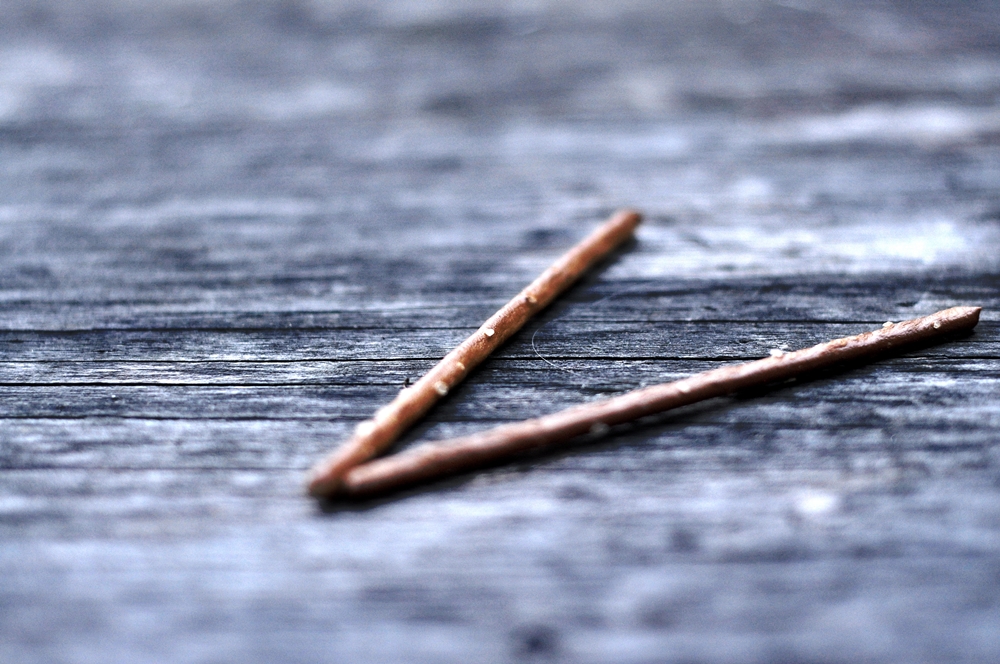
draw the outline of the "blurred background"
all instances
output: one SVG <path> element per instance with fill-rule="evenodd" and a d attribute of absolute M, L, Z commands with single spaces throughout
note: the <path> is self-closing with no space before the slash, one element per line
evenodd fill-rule
<path fill-rule="evenodd" d="M 666 120 L 709 111 L 763 119 L 789 114 L 836 113 L 872 105 L 904 107 L 957 104 L 989 106 L 996 96 L 997 15 L 991 2 L 853 2 L 726 0 L 705 2 L 625 0 L 612 8 L 601 2 L 511 2 L 502 7 L 460 1 L 369 3 L 322 1 L 259 2 L 175 0 L 153 3 L 130 0 L 66 3 L 4 1 L 3 118 L 6 123 L 43 120 L 123 126 L 158 119 L 164 122 L 291 121 L 349 119 L 374 123 L 461 120 L 496 123 L 556 119 Z"/>
<path fill-rule="evenodd" d="M 446 661 L 987 662 L 1000 650 L 1000 521 L 996 336 L 1000 232 L 1000 7 L 996 2 L 805 0 L 436 1 L 0 0 L 0 660 L 10 662 Z M 692 412 L 671 423 L 621 434 L 607 447 L 507 469 L 365 509 L 323 513 L 301 493 L 304 470 L 410 379 L 418 376 L 602 218 L 621 205 L 647 213 L 637 241 L 512 340 L 408 440 L 459 434 L 784 348 L 803 346 L 959 304 L 984 304 L 984 320 L 973 339 L 826 382 Z"/>
<path fill-rule="evenodd" d="M 0 114 L 3 135 L 0 204 L 7 220 L 44 213 L 50 222 L 96 221 L 251 215 L 301 227 L 303 217 L 325 215 L 324 229 L 304 230 L 316 243 L 330 241 L 329 231 L 363 240 L 368 228 L 380 242 L 402 247 L 400 233 L 432 233 L 447 208 L 451 231 L 473 219 L 479 241 L 506 243 L 493 233 L 515 217 L 554 227 L 625 204 L 694 224 L 685 230 L 648 232 L 661 259 L 645 272 L 750 269 L 759 272 L 962 264 L 996 232 L 971 219 L 994 214 L 993 181 L 1000 171 L 993 148 L 1000 126 L 997 6 L 989 2 L 853 2 L 722 0 L 715 2 L 516 2 L 503 5 L 464 2 L 115 2 L 3 2 Z M 890 225 L 874 231 L 869 224 L 871 213 Z M 258 260 L 288 261 L 280 255 L 258 255 Z"/>

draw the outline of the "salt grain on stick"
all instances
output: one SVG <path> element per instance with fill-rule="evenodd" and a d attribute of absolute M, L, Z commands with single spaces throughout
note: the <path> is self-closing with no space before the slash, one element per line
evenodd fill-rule
<path fill-rule="evenodd" d="M 571 249 L 481 326 L 479 330 L 452 351 L 416 383 L 402 390 L 393 401 L 375 413 L 374 417 L 358 425 L 352 438 L 314 468 L 307 487 L 313 496 L 328 496 L 340 491 L 341 480 L 348 471 L 383 451 L 438 401 L 466 377 L 468 373 L 525 324 L 530 317 L 542 309 L 590 268 L 632 235 L 641 218 L 637 212 L 626 210 L 617 213 L 603 225 Z"/>
<path fill-rule="evenodd" d="M 604 432 L 610 426 L 750 387 L 782 380 L 844 361 L 871 359 L 894 348 L 973 328 L 978 322 L 981 307 L 955 307 L 921 318 L 886 325 L 875 331 L 831 341 L 799 351 L 776 354 L 763 359 L 704 372 L 685 379 L 637 390 L 620 396 L 571 408 L 557 413 L 504 426 L 470 436 L 423 445 L 408 451 L 360 465 L 346 474 L 341 492 L 348 497 L 366 497 L 495 462 L 517 453 L 563 441 L 588 432 Z"/>

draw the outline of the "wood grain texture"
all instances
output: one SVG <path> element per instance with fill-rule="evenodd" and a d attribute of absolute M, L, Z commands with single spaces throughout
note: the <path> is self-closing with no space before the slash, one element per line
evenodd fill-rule
<path fill-rule="evenodd" d="M 604 435 L 614 426 L 634 423 L 649 417 L 712 399 L 763 388 L 851 364 L 870 363 L 918 345 L 927 346 L 971 333 L 980 318 L 981 307 L 953 307 L 924 317 L 898 322 L 887 321 L 877 330 L 832 340 L 804 349 L 788 351 L 773 348 L 767 357 L 744 363 L 730 364 L 673 381 L 661 383 L 605 399 L 579 404 L 570 408 L 507 424 L 470 435 L 422 445 L 358 465 L 345 474 L 339 493 L 350 499 L 384 496 L 417 485 L 438 481 L 487 466 L 509 461 L 520 454 L 545 448 L 563 449 L 584 435 Z"/>
<path fill-rule="evenodd" d="M 561 2 L 501 9 L 473 3 L 228 2 L 4 2 L 0 42 L 0 662 L 652 662 L 989 662 L 1000 648 L 1000 218 L 999 9 L 995 3 L 768 3 Z M 398 446 L 456 436 L 721 366 L 852 334 L 956 305 L 985 307 L 975 334 L 889 360 L 689 407 L 557 454 L 539 455 L 384 502 L 325 512 L 303 494 L 304 470 L 405 383 L 418 377 L 612 210 L 628 204 L 647 214 L 635 241 L 532 321 L 435 408 Z"/>
<path fill-rule="evenodd" d="M 631 209 L 618 212 L 574 246 L 492 315 L 474 332 L 446 355 L 427 372 L 410 385 L 409 380 L 392 401 L 378 409 L 371 418 L 358 424 L 349 440 L 343 442 L 312 468 L 308 482 L 308 492 L 316 498 L 325 498 L 338 492 L 347 473 L 357 466 L 385 453 L 435 405 L 507 340 L 519 331 L 528 320 L 546 307 L 593 267 L 606 261 L 611 254 L 624 243 L 634 239 L 634 230 L 641 220 L 641 215 Z"/>

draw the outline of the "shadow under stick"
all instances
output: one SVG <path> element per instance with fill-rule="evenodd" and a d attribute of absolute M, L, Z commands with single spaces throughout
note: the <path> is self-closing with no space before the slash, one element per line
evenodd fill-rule
<path fill-rule="evenodd" d="M 520 329 L 528 319 L 547 305 L 586 271 L 630 237 L 642 217 L 635 211 L 625 210 L 619 212 L 565 254 L 489 319 L 471 336 L 447 355 L 425 375 L 410 387 L 404 388 L 394 400 L 376 412 L 374 416 L 358 425 L 351 439 L 314 467 L 308 483 L 308 491 L 316 497 L 333 495 L 340 491 L 342 479 L 347 472 L 386 449 L 441 398 L 508 338 Z"/>
<path fill-rule="evenodd" d="M 585 404 L 542 417 L 502 426 L 470 436 L 427 444 L 361 465 L 348 472 L 342 484 L 342 494 L 351 497 L 367 497 L 496 462 L 514 454 L 564 441 L 585 433 L 605 430 L 610 426 L 747 388 L 786 379 L 841 362 L 874 359 L 896 347 L 937 338 L 947 334 L 973 328 L 978 322 L 981 307 L 954 307 L 928 316 L 898 323 L 886 323 L 882 329 L 831 341 L 791 353 L 773 352 L 772 357 L 704 372 L 685 379 L 637 390 L 617 397 Z"/>

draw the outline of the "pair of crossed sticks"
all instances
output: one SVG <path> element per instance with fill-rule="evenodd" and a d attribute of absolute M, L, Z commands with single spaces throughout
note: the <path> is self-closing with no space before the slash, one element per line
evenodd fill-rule
<path fill-rule="evenodd" d="M 881 329 L 824 343 L 794 352 L 773 351 L 768 358 L 708 371 L 680 380 L 637 390 L 612 398 L 580 405 L 556 413 L 502 426 L 469 436 L 422 445 L 397 454 L 373 460 L 498 347 L 586 271 L 632 235 L 642 216 L 629 210 L 620 212 L 565 254 L 421 378 L 356 428 L 353 437 L 313 469 L 307 489 L 316 497 L 364 498 L 471 469 L 535 448 L 552 445 L 589 432 L 601 432 L 611 426 L 743 389 L 789 378 L 843 361 L 871 360 L 899 346 L 933 340 L 950 333 L 970 330 L 978 323 L 981 307 L 954 307 L 924 317 L 896 323 L 886 322 Z"/>

